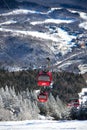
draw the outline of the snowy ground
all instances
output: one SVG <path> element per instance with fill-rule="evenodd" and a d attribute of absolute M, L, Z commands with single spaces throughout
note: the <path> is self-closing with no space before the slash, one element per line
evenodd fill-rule
<path fill-rule="evenodd" d="M 14 121 L 10 122 L 12 121 L 6 122 L 0 122 L 0 130 L 86 130 L 87 128 L 87 121 L 76 121 L 78 120 L 72 121 L 58 121 L 44 120 L 32 120 L 28 121 L 28 120 L 26 121 L 20 121 L 16 122 Z"/>

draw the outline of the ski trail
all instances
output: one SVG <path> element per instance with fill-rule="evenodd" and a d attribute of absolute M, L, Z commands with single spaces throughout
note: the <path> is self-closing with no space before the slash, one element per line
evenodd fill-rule
<path fill-rule="evenodd" d="M 19 30 L 11 29 L 0 28 L 0 31 L 5 32 L 9 32 L 13 34 L 14 35 L 20 35 L 18 36 L 22 35 L 26 35 L 38 38 L 41 38 L 45 40 L 50 40 L 56 42 L 58 42 L 58 38 L 48 34 L 36 31 L 23 31 Z"/>
<path fill-rule="evenodd" d="M 80 52 L 78 52 L 76 53 L 67 58 L 63 60 L 58 62 L 58 63 L 55 64 L 48 68 L 51 69 L 58 67 L 62 64 L 71 59 L 76 57 L 77 56 L 81 57 L 80 56 L 80 55 L 85 54 L 86 56 L 87 50 Z"/>

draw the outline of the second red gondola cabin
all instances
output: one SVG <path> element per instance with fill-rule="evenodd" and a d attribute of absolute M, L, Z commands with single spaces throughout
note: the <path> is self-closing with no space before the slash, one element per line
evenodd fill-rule
<path fill-rule="evenodd" d="M 39 102 L 43 102 L 41 103 L 47 102 L 48 98 L 48 93 L 46 92 L 41 92 L 38 96 L 37 98 Z"/>

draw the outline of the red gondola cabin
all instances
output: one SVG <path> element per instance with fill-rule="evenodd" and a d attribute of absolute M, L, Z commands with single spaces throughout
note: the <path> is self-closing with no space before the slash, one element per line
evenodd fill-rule
<path fill-rule="evenodd" d="M 41 103 L 47 102 L 48 98 L 48 93 L 46 92 L 41 92 L 38 96 L 37 98 L 39 102 L 43 102 Z"/>
<path fill-rule="evenodd" d="M 79 105 L 79 100 L 77 99 L 73 99 L 69 102 L 71 103 L 68 103 L 67 107 L 79 107 L 80 103 Z"/>
<path fill-rule="evenodd" d="M 52 81 L 52 72 L 47 71 L 49 72 L 43 72 L 43 71 L 39 73 L 38 77 L 38 81 L 37 82 L 38 86 L 50 86 L 50 85 Z"/>

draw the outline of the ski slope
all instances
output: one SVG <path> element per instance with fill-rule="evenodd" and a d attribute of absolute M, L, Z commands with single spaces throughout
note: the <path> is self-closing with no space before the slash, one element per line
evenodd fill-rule
<path fill-rule="evenodd" d="M 58 121 L 44 120 L 28 120 L 26 121 L 12 121 L 4 122 L 0 122 L 0 130 L 86 130 L 87 126 L 87 121 L 76 121 L 78 120 L 72 121 Z"/>

